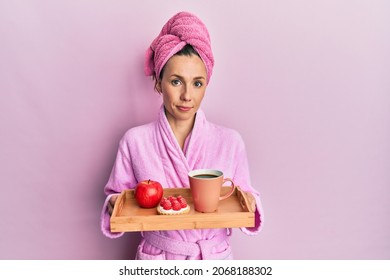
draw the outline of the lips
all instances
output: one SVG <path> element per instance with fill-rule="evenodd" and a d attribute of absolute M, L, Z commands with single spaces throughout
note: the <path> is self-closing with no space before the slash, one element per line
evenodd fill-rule
<path fill-rule="evenodd" d="M 181 111 L 187 112 L 188 111 L 192 109 L 192 107 L 182 106 L 177 106 L 177 108 Z"/>

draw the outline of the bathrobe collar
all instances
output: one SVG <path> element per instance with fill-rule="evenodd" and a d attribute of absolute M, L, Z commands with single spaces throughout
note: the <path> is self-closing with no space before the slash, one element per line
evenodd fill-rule
<path fill-rule="evenodd" d="M 163 105 L 162 105 L 159 112 L 158 125 L 158 132 L 159 136 L 157 141 L 159 146 L 163 162 L 164 160 L 164 154 L 167 158 L 167 164 L 173 164 L 173 167 L 176 172 L 176 177 L 180 178 L 180 183 L 185 187 L 189 187 L 188 174 L 192 169 L 201 168 L 201 164 L 203 161 L 205 155 L 206 141 L 207 136 L 209 137 L 212 135 L 208 135 L 208 123 L 203 111 L 199 108 L 196 114 L 193 128 L 186 140 L 184 149 L 182 150 L 177 140 L 167 119 Z M 166 174 L 166 176 L 172 177 L 175 174 Z"/>

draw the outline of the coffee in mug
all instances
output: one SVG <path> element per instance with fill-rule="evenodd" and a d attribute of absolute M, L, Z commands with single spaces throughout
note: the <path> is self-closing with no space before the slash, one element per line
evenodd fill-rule
<path fill-rule="evenodd" d="M 210 169 L 197 169 L 199 170 L 194 170 L 188 173 L 189 180 L 190 184 L 191 193 L 193 198 L 194 206 L 196 211 L 201 212 L 208 213 L 216 211 L 218 207 L 219 201 L 225 199 L 229 197 L 233 194 L 235 189 L 235 185 L 233 181 L 229 178 L 224 178 L 222 171 Z M 225 195 L 221 197 L 221 190 L 224 183 L 229 181 L 231 184 L 231 188 L 229 192 Z"/>
<path fill-rule="evenodd" d="M 199 178 L 214 178 L 218 177 L 217 175 L 207 174 L 198 174 L 200 175 L 196 175 L 192 177 Z"/>

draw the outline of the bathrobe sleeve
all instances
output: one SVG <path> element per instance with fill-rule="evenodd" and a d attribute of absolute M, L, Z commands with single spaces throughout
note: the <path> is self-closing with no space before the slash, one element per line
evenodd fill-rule
<path fill-rule="evenodd" d="M 233 179 L 236 185 L 240 186 L 243 191 L 250 192 L 256 200 L 255 221 L 255 227 L 240 228 L 242 232 L 248 235 L 255 235 L 260 232 L 264 218 L 263 217 L 263 211 L 261 202 L 260 198 L 260 194 L 257 190 L 252 187 L 250 179 L 249 168 L 246 150 L 244 142 L 240 135 L 237 132 L 236 137 L 236 141 L 237 145 L 235 151 L 235 155 L 236 163 Z"/>
<path fill-rule="evenodd" d="M 104 189 L 104 191 L 107 196 L 104 202 L 103 207 L 101 213 L 101 229 L 104 235 L 110 238 L 117 238 L 123 235 L 125 233 L 112 233 L 110 230 L 110 216 L 108 212 L 108 207 L 109 199 L 114 195 L 120 194 L 123 190 L 128 189 L 134 188 L 136 184 L 136 180 L 134 174 L 130 154 L 128 147 L 129 144 L 125 137 L 120 141 L 119 147 L 114 165 L 111 172 L 109 179 Z"/>

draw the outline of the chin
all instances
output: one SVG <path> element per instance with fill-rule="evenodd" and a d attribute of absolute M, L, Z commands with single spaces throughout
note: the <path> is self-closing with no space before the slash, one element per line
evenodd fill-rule
<path fill-rule="evenodd" d="M 189 112 L 184 112 L 178 111 L 180 112 L 176 113 L 174 117 L 178 120 L 192 120 L 190 119 L 194 118 L 196 112 L 192 110 Z"/>

